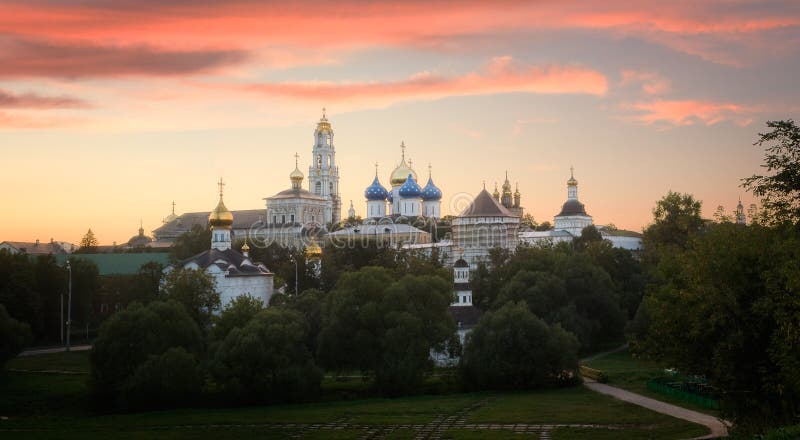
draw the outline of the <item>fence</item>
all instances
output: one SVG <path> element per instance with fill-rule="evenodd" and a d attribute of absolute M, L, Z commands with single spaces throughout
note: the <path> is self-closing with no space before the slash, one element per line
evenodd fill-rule
<path fill-rule="evenodd" d="M 672 378 L 658 378 L 647 381 L 647 388 L 652 391 L 666 395 L 710 409 L 720 409 L 720 402 L 718 397 L 713 394 L 711 388 L 704 383 L 696 382 L 677 382 Z"/>

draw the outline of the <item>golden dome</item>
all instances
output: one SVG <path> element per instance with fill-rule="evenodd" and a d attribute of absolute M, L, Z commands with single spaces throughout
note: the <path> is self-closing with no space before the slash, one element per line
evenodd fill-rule
<path fill-rule="evenodd" d="M 312 238 L 310 242 L 305 249 L 305 255 L 307 260 L 320 259 L 322 256 L 322 251 L 321 247 L 317 244 L 316 239 Z"/>
<path fill-rule="evenodd" d="M 401 142 L 402 156 L 401 163 L 395 168 L 391 174 L 390 179 L 390 184 L 393 186 L 399 186 L 403 184 L 407 179 L 409 174 L 413 175 L 414 181 L 418 181 L 417 174 L 410 166 L 406 164 L 405 157 L 405 146 L 404 142 Z"/>
<path fill-rule="evenodd" d="M 304 175 L 300 169 L 299 171 L 298 159 L 299 161 L 299 155 L 295 153 L 296 165 L 295 169 L 291 172 L 289 177 L 292 182 L 296 182 L 301 183 L 304 178 Z"/>
<path fill-rule="evenodd" d="M 249 252 L 250 248 L 246 240 L 245 240 L 242 247 L 241 248 L 242 253 L 246 253 Z"/>
<path fill-rule="evenodd" d="M 231 212 L 227 209 L 223 202 L 222 198 L 221 196 L 219 202 L 214 210 L 210 213 L 209 218 L 209 222 L 212 226 L 217 227 L 224 226 L 228 226 L 232 225 L 233 221 L 233 216 Z"/>
<path fill-rule="evenodd" d="M 326 116 L 326 110 L 323 106 L 323 113 L 322 117 L 318 123 L 317 126 L 317 132 L 327 132 L 332 133 L 332 130 L 331 125 Z"/>
<path fill-rule="evenodd" d="M 209 223 L 214 227 L 223 227 L 225 226 L 230 227 L 233 222 L 233 214 L 225 207 L 223 200 L 223 193 L 222 189 L 224 184 L 221 178 L 218 184 L 220 188 L 220 196 L 218 204 L 214 210 L 209 215 Z"/>
<path fill-rule="evenodd" d="M 567 183 L 568 186 L 576 186 L 578 185 L 578 181 L 574 178 L 574 171 L 572 167 L 571 168 L 571 176 Z"/>

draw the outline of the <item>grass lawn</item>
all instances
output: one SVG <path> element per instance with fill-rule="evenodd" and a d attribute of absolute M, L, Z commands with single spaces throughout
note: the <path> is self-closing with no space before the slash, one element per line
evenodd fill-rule
<path fill-rule="evenodd" d="M 590 368 L 604 371 L 608 376 L 608 384 L 679 406 L 719 417 L 719 411 L 702 407 L 698 405 L 649 390 L 646 385 L 647 381 L 651 379 L 664 376 L 664 366 L 651 362 L 632 358 L 628 350 L 623 350 L 585 363 Z"/>
<path fill-rule="evenodd" d="M 302 434 L 303 439 L 352 439 L 362 437 L 370 429 L 378 429 L 390 440 L 413 439 L 417 432 L 406 425 L 423 425 L 485 400 L 488 404 L 466 415 L 466 423 L 590 424 L 624 426 L 615 430 L 604 427 L 593 429 L 571 427 L 552 429 L 552 438 L 650 438 L 659 439 L 684 438 L 706 434 L 705 428 L 665 416 L 594 393 L 581 387 L 533 392 L 426 395 L 392 399 L 384 398 L 332 401 L 293 405 L 254 406 L 238 408 L 195 408 L 122 414 L 102 414 L 89 409 L 87 374 L 68 374 L 21 372 L 0 373 L 0 415 L 8 418 L 0 421 L 0 439 L 133 439 L 137 438 L 186 439 L 208 438 L 216 440 L 257 438 L 271 440 Z M 62 353 L 13 359 L 8 368 L 32 371 L 54 370 L 81 371 L 88 368 L 87 353 Z M 450 429 L 443 438 L 470 439 L 538 438 L 538 434 L 517 434 L 508 430 Z M 317 425 L 332 424 L 322 429 Z"/>

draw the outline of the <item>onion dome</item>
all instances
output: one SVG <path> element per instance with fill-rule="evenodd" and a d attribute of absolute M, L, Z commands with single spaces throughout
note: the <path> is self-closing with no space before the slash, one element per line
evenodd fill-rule
<path fill-rule="evenodd" d="M 420 197 L 422 189 L 416 182 L 416 180 L 412 174 L 408 174 L 406 181 L 403 183 L 398 192 L 401 197 L 407 198 Z"/>
<path fill-rule="evenodd" d="M 571 176 L 567 183 L 568 186 L 576 186 L 578 185 L 578 181 L 574 178 L 574 170 L 572 166 L 571 168 Z"/>
<path fill-rule="evenodd" d="M 365 197 L 368 201 L 377 201 L 386 200 L 388 193 L 386 189 L 380 184 L 378 176 L 376 175 L 371 185 L 366 188 L 364 193 Z"/>
<path fill-rule="evenodd" d="M 492 192 L 492 196 L 496 199 L 499 199 L 500 197 L 500 193 L 497 186 L 497 184 L 495 181 L 495 188 L 493 194 Z"/>
<path fill-rule="evenodd" d="M 455 262 L 454 267 L 457 268 L 469 268 L 469 264 L 461 257 Z"/>
<path fill-rule="evenodd" d="M 298 164 L 299 156 L 300 155 L 296 154 L 295 153 L 296 165 L 295 169 L 291 172 L 289 176 L 292 183 L 297 183 L 301 184 L 304 178 L 304 175 L 300 169 Z"/>
<path fill-rule="evenodd" d="M 430 176 L 425 188 L 421 191 L 421 196 L 424 201 L 436 201 L 441 200 L 442 196 L 442 192 L 433 182 Z"/>
<path fill-rule="evenodd" d="M 391 186 L 399 186 L 403 184 L 406 180 L 409 174 L 413 176 L 416 181 L 417 175 L 415 171 L 406 163 L 405 158 L 405 146 L 404 142 L 401 142 L 402 156 L 401 163 L 395 168 L 391 174 L 390 180 Z"/>
<path fill-rule="evenodd" d="M 317 243 L 313 236 L 311 240 L 305 249 L 305 255 L 307 260 L 317 260 L 321 259 L 322 255 L 322 251 L 321 247 Z"/>
<path fill-rule="evenodd" d="M 393 201 L 394 197 L 392 192 L 389 192 L 387 198 L 387 199 L 389 203 L 393 203 Z"/>
<path fill-rule="evenodd" d="M 209 215 L 209 224 L 214 227 L 230 227 L 233 222 L 233 214 L 225 207 L 223 200 L 223 193 L 222 189 L 224 184 L 221 178 L 218 184 L 220 188 L 220 196 L 218 204 L 214 210 Z"/>
<path fill-rule="evenodd" d="M 516 188 L 514 193 L 514 197 L 517 198 L 518 198 L 522 195 L 521 194 L 518 187 L 518 183 L 517 182 Z"/>

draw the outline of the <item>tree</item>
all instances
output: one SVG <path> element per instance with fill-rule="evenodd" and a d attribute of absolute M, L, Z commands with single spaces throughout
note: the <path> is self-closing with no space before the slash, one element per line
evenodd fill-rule
<path fill-rule="evenodd" d="M 549 325 L 534 315 L 523 302 L 509 302 L 496 311 L 489 312 L 481 318 L 478 324 L 467 337 L 460 367 L 466 385 L 476 389 L 529 389 L 573 383 L 577 380 L 578 358 L 578 343 L 575 336 L 565 331 L 558 325 Z"/>
<path fill-rule="evenodd" d="M 87 233 L 83 236 L 80 242 L 80 246 L 79 250 L 83 253 L 87 253 L 94 252 L 98 246 L 98 242 L 94 234 L 91 229 L 88 229 Z"/>
<path fill-rule="evenodd" d="M 155 301 L 146 306 L 136 303 L 110 317 L 101 327 L 90 354 L 90 380 L 93 396 L 101 402 L 118 402 L 126 386 L 130 386 L 129 380 L 152 355 L 160 355 L 174 347 L 182 347 L 185 351 L 194 355 L 199 355 L 203 347 L 202 335 L 197 325 L 182 305 L 174 301 Z M 161 378 L 153 373 L 152 377 L 157 378 L 160 384 Z"/>
<path fill-rule="evenodd" d="M 194 225 L 191 230 L 179 236 L 173 245 L 170 249 L 169 256 L 170 261 L 174 263 L 181 261 L 209 249 L 211 238 L 211 230 L 207 227 L 203 227 L 199 225 Z"/>
<path fill-rule="evenodd" d="M 800 317 L 797 295 L 800 290 L 800 234 L 795 227 L 770 228 L 754 225 L 744 228 L 728 223 L 712 225 L 706 233 L 694 236 L 683 250 L 677 249 L 663 258 L 658 268 L 658 281 L 648 290 L 630 335 L 631 348 L 640 355 L 653 358 L 689 374 L 704 375 L 712 385 L 722 390 L 724 415 L 734 418 L 738 426 L 795 423 L 800 407 L 800 351 L 800 333 L 796 330 Z"/>
<path fill-rule="evenodd" d="M 534 229 L 538 226 L 538 224 L 532 214 L 528 213 L 525 213 L 521 219 L 520 224 L 521 226 L 525 226 L 529 228 Z"/>
<path fill-rule="evenodd" d="M 134 283 L 138 292 L 139 296 L 138 300 L 144 302 L 148 302 L 156 299 L 159 292 L 161 280 L 163 273 L 164 266 L 158 262 L 153 261 L 142 264 L 136 273 Z"/>
<path fill-rule="evenodd" d="M 265 309 L 265 304 L 259 299 L 247 295 L 235 297 L 229 304 L 227 304 L 218 317 L 215 317 L 213 331 L 214 338 L 218 340 L 222 340 L 235 328 L 241 328 L 248 324 L 258 313 Z"/>
<path fill-rule="evenodd" d="M 120 395 L 120 402 L 121 406 L 149 409 L 174 406 L 179 404 L 192 402 L 202 392 L 203 380 L 197 360 L 195 356 L 182 347 L 171 347 L 161 354 L 149 355 L 146 361 L 137 367 L 131 376 L 125 380 L 121 386 Z"/>
<path fill-rule="evenodd" d="M 719 205 L 716 210 L 713 216 L 715 221 L 719 223 L 728 223 L 732 222 L 732 216 L 727 213 L 723 205 Z"/>
<path fill-rule="evenodd" d="M 657 202 L 653 210 L 654 222 L 645 229 L 643 239 L 646 249 L 654 250 L 662 246 L 673 246 L 684 247 L 688 241 L 690 236 L 700 230 L 703 225 L 703 221 L 700 215 L 702 203 L 689 194 L 681 194 L 671 191 Z"/>
<path fill-rule="evenodd" d="M 768 174 L 764 175 L 754 175 L 742 180 L 742 186 L 756 196 L 761 198 L 762 216 L 767 224 L 778 224 L 784 222 L 797 224 L 800 220 L 800 129 L 792 119 L 777 121 L 768 121 L 767 126 L 771 131 L 759 134 L 760 138 L 753 145 L 765 148 L 764 165 Z"/>
<path fill-rule="evenodd" d="M 553 225 L 548 221 L 543 222 L 537 226 L 535 228 L 536 231 L 545 231 L 553 229 Z"/>
<path fill-rule="evenodd" d="M 189 314 L 203 330 L 209 328 L 213 314 L 221 305 L 220 296 L 215 287 L 214 279 L 203 271 L 178 268 L 169 272 L 165 277 L 160 293 L 166 300 L 173 300 L 183 305 Z"/>
<path fill-rule="evenodd" d="M 7 361 L 19 354 L 31 342 L 32 337 L 29 325 L 16 320 L 9 315 L 4 306 L 0 303 L 0 369 L 2 369 Z"/>
<path fill-rule="evenodd" d="M 297 312 L 283 308 L 270 308 L 258 313 L 244 328 L 234 328 L 225 338 L 214 355 L 213 373 L 215 378 L 229 396 L 234 399 L 243 399 L 253 401 L 299 401 L 311 399 L 318 394 L 322 373 L 315 365 L 311 354 L 307 349 L 305 343 L 307 328 L 302 315 Z"/>
<path fill-rule="evenodd" d="M 429 357 L 431 349 L 441 350 L 454 338 L 455 325 L 447 311 L 452 299 L 451 282 L 435 275 L 406 275 L 396 281 L 390 269 L 375 267 L 366 267 L 358 271 L 343 274 L 333 291 L 328 292 L 323 310 L 323 324 L 318 341 L 318 358 L 321 364 L 334 371 L 358 370 L 375 376 L 375 386 L 385 394 L 396 395 L 416 389 L 432 366 Z"/>
<path fill-rule="evenodd" d="M 581 235 L 573 240 L 573 245 L 576 250 L 581 251 L 585 249 L 587 245 L 591 243 L 598 242 L 602 242 L 603 238 L 601 234 L 597 228 L 593 225 L 589 225 L 582 230 Z"/>

